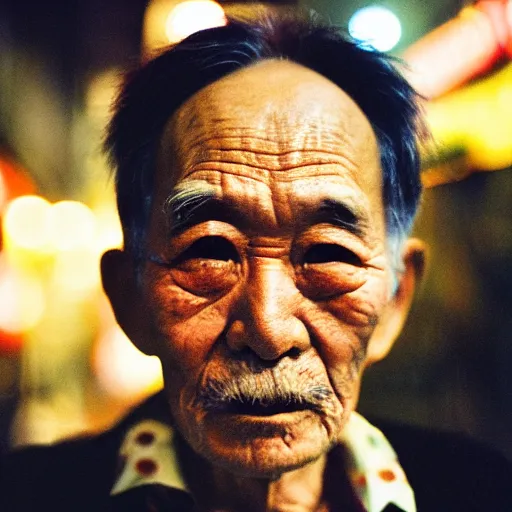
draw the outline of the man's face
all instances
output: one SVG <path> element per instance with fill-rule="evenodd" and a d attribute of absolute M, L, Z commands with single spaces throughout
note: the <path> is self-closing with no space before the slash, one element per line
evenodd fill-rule
<path fill-rule="evenodd" d="M 148 258 L 142 269 L 140 294 L 149 327 L 144 335 L 162 361 L 166 392 L 177 427 L 195 451 L 215 463 L 254 476 L 275 475 L 317 459 L 340 440 L 344 424 L 356 404 L 367 346 L 391 295 L 391 270 L 387 256 L 378 145 L 368 120 L 352 100 L 336 86 L 311 70 L 284 61 L 267 61 L 229 76 L 203 89 L 184 104 L 170 120 L 162 137 L 148 239 Z"/>

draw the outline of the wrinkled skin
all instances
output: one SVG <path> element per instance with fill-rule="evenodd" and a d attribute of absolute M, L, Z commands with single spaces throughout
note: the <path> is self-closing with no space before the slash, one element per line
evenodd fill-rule
<path fill-rule="evenodd" d="M 371 125 L 355 103 L 341 89 L 311 70 L 285 61 L 266 61 L 224 78 L 200 91 L 185 103 L 169 121 L 162 139 L 148 239 L 148 255 L 137 285 L 129 255 L 119 251 L 104 257 L 104 282 L 121 325 L 138 347 L 161 358 L 170 407 L 178 428 L 193 450 L 221 470 L 278 483 L 282 475 L 308 472 L 308 481 L 317 491 L 308 494 L 306 509 L 316 507 L 326 453 L 342 438 L 343 427 L 357 403 L 362 369 L 388 351 L 406 316 L 411 288 L 392 297 L 393 272 L 387 252 L 378 146 Z M 173 233 L 167 205 L 176 192 L 198 189 L 217 199 L 221 207 L 199 207 L 184 228 Z M 219 393 L 265 405 L 275 399 L 279 410 L 274 414 L 264 414 L 260 409 L 220 409 Z M 341 204 L 342 222 L 336 222 L 321 208 L 327 202 Z M 318 468 L 318 479 L 311 478 L 311 468 Z M 118 291 L 120 282 L 126 283 L 122 295 Z M 299 399 L 286 404 L 286 396 Z"/>

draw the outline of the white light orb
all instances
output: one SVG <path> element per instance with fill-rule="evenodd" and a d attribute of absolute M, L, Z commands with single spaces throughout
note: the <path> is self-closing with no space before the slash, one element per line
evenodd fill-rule
<path fill-rule="evenodd" d="M 362 42 L 366 45 L 370 46 L 379 51 L 386 52 L 392 50 L 400 40 L 402 32 L 400 21 L 394 13 L 385 7 L 373 5 L 361 9 L 355 12 L 349 21 L 348 29 L 351 36 L 355 39 Z"/>
<path fill-rule="evenodd" d="M 50 239 L 48 227 L 48 220 L 51 204 L 45 199 L 38 196 L 28 195 L 16 198 L 8 204 L 5 214 L 3 222 L 4 231 L 7 238 L 17 247 L 34 251 L 47 249 Z"/>
<path fill-rule="evenodd" d="M 93 213 L 88 206 L 83 203 L 76 201 L 65 200 L 56 203 L 50 208 L 48 219 L 48 229 L 52 243 L 56 251 L 64 251 L 90 247 L 93 245 L 96 232 L 95 217 Z"/>
<path fill-rule="evenodd" d="M 219 4 L 211 0 L 190 0 L 177 4 L 168 15 L 165 26 L 165 31 L 167 38 L 170 43 L 176 43 L 196 32 L 210 28 L 225 25 L 226 21 L 224 10 Z"/>

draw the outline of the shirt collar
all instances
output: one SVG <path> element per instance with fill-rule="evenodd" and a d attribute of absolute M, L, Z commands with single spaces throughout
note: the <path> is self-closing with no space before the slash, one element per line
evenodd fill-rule
<path fill-rule="evenodd" d="M 368 512 L 382 512 L 388 504 L 394 504 L 405 512 L 416 512 L 414 494 L 399 463 L 395 452 L 381 431 L 372 425 L 358 413 L 352 413 L 344 431 L 344 444 L 348 454 L 347 471 L 354 490 Z M 111 495 L 117 495 L 141 485 L 152 484 L 159 484 L 188 492 L 186 484 L 181 474 L 174 444 L 174 431 L 169 425 L 152 419 L 145 419 L 134 425 L 126 434 L 119 453 L 121 464 L 121 471 L 111 491 Z"/>

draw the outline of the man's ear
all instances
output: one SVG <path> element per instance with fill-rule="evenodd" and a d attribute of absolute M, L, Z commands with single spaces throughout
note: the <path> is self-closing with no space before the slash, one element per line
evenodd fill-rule
<path fill-rule="evenodd" d="M 398 286 L 393 297 L 389 301 L 369 341 L 366 362 L 367 366 L 384 358 L 388 353 L 402 330 L 410 309 L 416 288 L 422 280 L 425 268 L 425 262 L 426 246 L 424 242 L 416 238 L 412 238 L 407 240 L 403 247 L 402 254 L 403 269 L 398 276 Z"/>
<path fill-rule="evenodd" d="M 150 341 L 148 317 L 137 281 L 135 265 L 132 256 L 124 250 L 112 249 L 103 254 L 101 261 L 101 269 L 103 288 L 110 301 L 116 320 L 125 333 L 135 346 L 148 355 L 152 356 L 153 352 L 149 345 Z"/>

